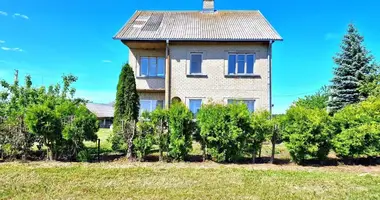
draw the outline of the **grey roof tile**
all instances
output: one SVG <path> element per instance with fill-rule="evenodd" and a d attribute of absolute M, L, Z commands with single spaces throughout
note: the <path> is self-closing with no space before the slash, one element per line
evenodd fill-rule
<path fill-rule="evenodd" d="M 260 11 L 217 11 L 213 13 L 204 13 L 197 11 L 186 11 L 182 12 L 176 11 L 137 11 L 132 17 L 114 37 L 114 39 L 127 40 L 178 40 L 209 41 L 238 41 L 242 40 L 253 41 L 282 40 L 280 35 L 276 31 L 261 13 Z"/>

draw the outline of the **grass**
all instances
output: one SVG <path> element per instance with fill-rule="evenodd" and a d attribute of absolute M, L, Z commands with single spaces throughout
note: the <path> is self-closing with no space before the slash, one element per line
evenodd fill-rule
<path fill-rule="evenodd" d="M 194 163 L 127 163 L 119 162 L 95 164 L 34 162 L 29 164 L 9 163 L 0 164 L 0 199 L 132 199 L 380 199 L 380 170 L 376 172 L 362 173 L 368 169 L 355 170 L 337 167 L 332 170 L 328 168 L 317 168 L 293 166 L 294 168 L 269 165 L 223 165 L 210 162 L 198 164 Z"/>
<path fill-rule="evenodd" d="M 112 145 L 108 140 L 109 136 L 112 134 L 112 130 L 111 129 L 107 129 L 101 128 L 103 129 L 99 129 L 99 130 L 97 133 L 98 137 L 100 140 L 100 146 L 101 152 L 105 153 L 106 152 L 112 152 Z M 90 148 L 97 149 L 97 142 L 85 141 L 84 143 L 86 147 Z"/>

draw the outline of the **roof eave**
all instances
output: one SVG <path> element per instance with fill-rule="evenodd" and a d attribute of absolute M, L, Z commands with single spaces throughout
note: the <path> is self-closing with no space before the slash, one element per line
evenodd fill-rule
<path fill-rule="evenodd" d="M 283 41 L 283 38 L 276 38 L 258 39 L 188 39 L 184 38 L 180 39 L 176 38 L 127 38 L 113 37 L 114 40 L 127 41 L 168 41 L 166 40 L 173 41 L 180 41 L 178 42 L 185 41 L 195 41 L 214 42 L 255 42 L 274 41 Z"/>

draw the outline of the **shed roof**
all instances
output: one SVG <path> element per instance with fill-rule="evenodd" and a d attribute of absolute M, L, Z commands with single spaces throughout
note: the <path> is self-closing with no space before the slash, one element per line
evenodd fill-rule
<path fill-rule="evenodd" d="M 188 41 L 259 41 L 282 40 L 282 38 L 262 14 L 260 11 L 217 11 L 213 12 L 185 11 L 136 11 L 129 21 L 126 23 L 114 37 L 114 39 L 125 40 L 165 40 Z"/>
<path fill-rule="evenodd" d="M 94 114 L 99 118 L 113 118 L 114 116 L 114 109 L 113 105 L 109 104 L 101 104 L 91 103 L 87 103 L 86 106 L 88 110 Z"/>

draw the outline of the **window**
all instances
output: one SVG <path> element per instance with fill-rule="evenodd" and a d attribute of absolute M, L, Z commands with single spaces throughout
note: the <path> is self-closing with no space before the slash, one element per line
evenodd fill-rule
<path fill-rule="evenodd" d="M 202 54 L 200 53 L 192 53 L 190 56 L 190 71 L 189 69 L 190 74 L 201 74 L 202 72 L 201 67 L 202 69 Z"/>
<path fill-rule="evenodd" d="M 201 107 L 202 103 L 202 99 L 189 99 L 189 108 L 191 112 L 195 115 L 196 115 Z"/>
<path fill-rule="evenodd" d="M 147 77 L 164 77 L 165 71 L 165 58 L 163 57 L 141 57 L 140 62 L 140 76 Z"/>
<path fill-rule="evenodd" d="M 228 104 L 237 103 L 241 102 L 247 105 L 248 109 L 250 112 L 254 112 L 254 106 L 255 100 L 246 100 L 232 99 L 228 99 L 228 103 L 227 101 Z"/>
<path fill-rule="evenodd" d="M 229 75 L 240 74 L 252 74 L 254 73 L 254 69 L 255 55 L 253 54 L 229 54 L 228 59 L 228 73 Z"/>
<path fill-rule="evenodd" d="M 159 108 L 163 108 L 163 100 L 140 100 L 140 115 L 145 111 L 151 112 L 155 110 L 155 109 L 161 107 Z"/>

